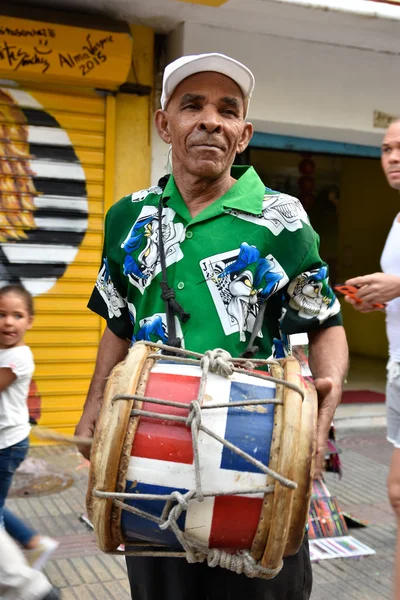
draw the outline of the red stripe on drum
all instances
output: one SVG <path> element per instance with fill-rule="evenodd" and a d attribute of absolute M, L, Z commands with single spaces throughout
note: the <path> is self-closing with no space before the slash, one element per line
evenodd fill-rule
<path fill-rule="evenodd" d="M 133 442 L 131 455 L 143 458 L 192 464 L 193 458 L 192 442 L 190 429 L 181 423 L 174 423 L 170 421 L 142 416 Z M 191 401 L 197 398 L 199 389 L 200 377 L 182 375 L 178 377 L 174 374 L 164 373 L 152 373 L 147 386 L 145 396 L 178 402 L 187 407 Z M 188 416 L 188 408 L 178 408 L 143 402 L 143 410 L 155 413 L 182 416 Z"/>
<path fill-rule="evenodd" d="M 245 549 L 250 548 L 256 533 L 259 522 L 263 500 L 260 498 L 253 498 L 237 496 L 221 496 L 215 498 L 212 522 L 209 543 L 210 548 L 226 548 Z"/>

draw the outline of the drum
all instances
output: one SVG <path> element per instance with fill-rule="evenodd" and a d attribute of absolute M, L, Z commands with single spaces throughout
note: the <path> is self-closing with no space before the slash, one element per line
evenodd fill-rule
<path fill-rule="evenodd" d="M 300 365 L 293 357 L 280 361 L 246 361 L 232 358 L 221 349 L 203 355 L 175 349 L 175 356 L 160 353 L 160 347 L 140 341 L 132 346 L 124 362 L 116 366 L 108 380 L 92 446 L 87 505 L 99 547 L 104 551 L 114 551 L 123 543 L 127 553 L 160 556 L 184 556 L 191 562 L 206 559 L 211 566 L 219 565 L 249 576 L 274 577 L 282 567 L 282 558 L 296 553 L 303 540 L 308 514 L 316 443 L 317 397 L 315 388 L 301 376 Z M 254 368 L 268 362 L 269 373 Z"/>

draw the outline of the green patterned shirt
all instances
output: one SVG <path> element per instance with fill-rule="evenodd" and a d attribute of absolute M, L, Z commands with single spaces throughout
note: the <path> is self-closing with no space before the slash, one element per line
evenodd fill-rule
<path fill-rule="evenodd" d="M 266 188 L 252 167 L 234 167 L 231 174 L 237 181 L 229 191 L 192 218 L 172 175 L 164 190 L 157 186 L 124 197 L 111 208 L 106 216 L 103 258 L 97 281 L 88 306 L 107 320 L 107 325 L 117 336 L 134 341 L 145 340 L 168 343 L 168 336 L 165 304 L 161 297 L 160 278 L 159 237 L 162 233 L 166 259 L 168 283 L 175 291 L 177 301 L 191 317 L 184 324 L 175 317 L 177 335 L 182 338 L 184 348 L 201 352 L 221 346 L 236 357 L 245 351 L 261 302 L 267 300 L 264 322 L 256 343 L 260 350 L 258 357 L 283 356 L 286 350 L 288 334 L 311 331 L 323 327 L 341 324 L 340 305 L 328 283 L 328 271 L 318 252 L 319 238 L 310 225 L 306 212 L 296 198 Z M 163 203 L 162 222 L 157 218 L 160 199 Z"/>

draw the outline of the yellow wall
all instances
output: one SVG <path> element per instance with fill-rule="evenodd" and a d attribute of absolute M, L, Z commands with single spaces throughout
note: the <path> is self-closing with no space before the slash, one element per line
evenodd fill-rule
<path fill-rule="evenodd" d="M 139 96 L 118 93 L 116 99 L 116 137 L 114 191 L 114 202 L 129 193 L 145 188 L 150 185 L 151 166 L 151 138 L 152 96 Z M 128 78 L 129 83 L 139 83 L 153 87 L 154 81 L 153 65 L 154 61 L 154 36 L 153 31 L 143 26 L 133 25 L 131 29 L 133 40 L 133 67 Z"/>
<path fill-rule="evenodd" d="M 149 187 L 151 176 L 151 125 L 153 101 L 153 92 L 148 96 L 141 96 L 123 93 L 117 93 L 115 97 L 107 97 L 106 165 L 105 182 L 104 216 L 113 203 L 130 193 Z M 139 83 L 153 88 L 154 82 L 154 31 L 148 28 L 140 25 L 130 25 L 133 41 L 132 66 L 127 79 L 127 83 Z M 106 322 L 100 318 L 100 330 L 101 336 L 106 326 Z"/>
<path fill-rule="evenodd" d="M 67 131 L 78 155 L 86 176 L 89 202 L 89 226 L 77 256 L 51 291 L 36 298 L 37 315 L 34 327 L 27 340 L 32 347 L 37 365 L 35 378 L 42 401 L 42 415 L 40 425 L 56 429 L 64 433 L 73 433 L 80 416 L 93 371 L 99 342 L 104 328 L 104 320 L 90 312 L 86 306 L 96 279 L 101 257 L 104 217 L 109 207 L 122 196 L 149 186 L 151 165 L 150 124 L 152 109 L 152 96 L 139 96 L 120 93 L 103 97 L 91 92 L 87 98 L 75 89 L 77 109 L 81 109 L 83 125 L 78 128 L 65 109 L 66 103 L 69 110 L 75 109 L 74 96 L 70 96 L 62 107 L 65 113 L 48 109 L 49 102 L 44 92 L 35 92 L 35 98 L 40 101 Z M 134 70 L 130 73 L 129 81 L 153 87 L 153 30 L 140 26 L 132 26 Z M 78 136 L 79 131 L 86 128 L 90 134 Z M 62 104 L 63 97 L 56 96 L 57 103 Z M 95 150 L 85 149 L 93 144 Z"/>

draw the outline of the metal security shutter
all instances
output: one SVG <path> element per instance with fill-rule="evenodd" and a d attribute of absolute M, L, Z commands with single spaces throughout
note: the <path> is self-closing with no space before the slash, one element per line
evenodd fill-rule
<path fill-rule="evenodd" d="M 42 403 L 42 417 L 39 424 L 71 432 L 79 417 L 93 370 L 100 334 L 100 319 L 85 307 L 96 278 L 102 243 L 102 228 L 104 212 L 105 100 L 94 93 L 89 95 L 8 87 L 0 87 L 0 284 L 21 283 L 35 296 L 36 317 L 33 328 L 26 340 L 34 353 L 36 368 L 34 378 Z"/>

